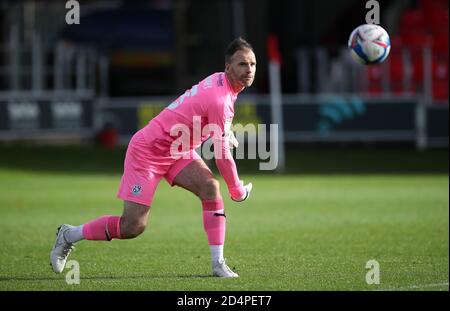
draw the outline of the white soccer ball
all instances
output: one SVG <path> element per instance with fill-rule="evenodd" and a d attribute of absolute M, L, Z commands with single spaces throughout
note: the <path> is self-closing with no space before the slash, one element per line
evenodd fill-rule
<path fill-rule="evenodd" d="M 391 47 L 389 35 L 381 26 L 373 24 L 365 24 L 354 29 L 349 38 L 348 45 L 353 59 L 359 63 L 364 65 L 377 64 L 383 62 L 388 57 Z"/>

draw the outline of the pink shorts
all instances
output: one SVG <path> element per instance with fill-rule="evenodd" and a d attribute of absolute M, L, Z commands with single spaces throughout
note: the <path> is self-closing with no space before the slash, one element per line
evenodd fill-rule
<path fill-rule="evenodd" d="M 117 195 L 118 198 L 147 206 L 151 205 L 155 191 L 160 180 L 164 177 L 171 186 L 174 186 L 173 182 L 176 176 L 190 163 L 201 158 L 194 150 L 190 150 L 189 157 L 177 158 L 173 158 L 170 153 L 162 154 L 154 149 L 152 143 L 145 139 L 142 129 L 132 137 L 127 149 L 124 165 L 124 171 Z"/>

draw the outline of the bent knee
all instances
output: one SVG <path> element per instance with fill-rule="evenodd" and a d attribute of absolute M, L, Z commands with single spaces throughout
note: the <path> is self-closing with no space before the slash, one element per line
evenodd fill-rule
<path fill-rule="evenodd" d="M 201 199 L 207 199 L 205 200 L 211 199 L 215 199 L 220 198 L 220 184 L 218 180 L 213 178 L 208 178 L 203 184 L 201 188 L 200 193 L 199 195 Z"/>
<path fill-rule="evenodd" d="M 146 221 L 140 220 L 132 220 L 125 218 L 121 224 L 121 237 L 124 239 L 129 239 L 134 238 L 142 234 L 145 230 L 147 226 L 147 225 Z"/>

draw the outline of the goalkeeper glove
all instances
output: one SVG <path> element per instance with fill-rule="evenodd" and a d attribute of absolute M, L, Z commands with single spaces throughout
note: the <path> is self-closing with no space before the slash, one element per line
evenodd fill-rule
<path fill-rule="evenodd" d="M 233 198 L 233 196 L 231 196 L 231 199 L 236 202 L 242 202 L 246 200 L 250 195 L 250 193 L 252 189 L 252 183 L 248 183 L 247 185 L 243 185 L 243 181 L 241 181 L 241 185 L 242 184 L 245 191 L 241 198 Z"/>
<path fill-rule="evenodd" d="M 227 135 L 229 139 L 229 147 L 230 149 L 237 148 L 238 148 L 239 144 L 239 143 L 234 134 L 232 131 L 229 131 L 227 134 Z"/>

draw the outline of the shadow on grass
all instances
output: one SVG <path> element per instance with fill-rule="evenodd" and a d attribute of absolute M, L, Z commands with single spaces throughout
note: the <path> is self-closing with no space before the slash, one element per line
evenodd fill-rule
<path fill-rule="evenodd" d="M 449 165 L 448 156 L 448 149 L 435 149 L 424 151 L 417 151 L 412 148 L 391 148 L 337 147 L 306 147 L 292 146 L 287 149 L 286 156 L 286 167 L 285 174 L 408 174 L 448 174 Z M 21 145 L 0 145 L 0 169 L 16 170 L 38 172 L 57 172 L 69 174 L 122 174 L 126 147 L 108 150 L 92 146 L 43 146 Z M 259 164 L 266 161 L 258 160 L 236 160 L 240 174 L 274 174 L 274 171 L 263 171 L 259 170 Z M 214 161 L 210 160 L 207 164 L 217 173 Z"/>

